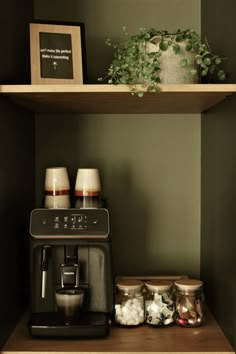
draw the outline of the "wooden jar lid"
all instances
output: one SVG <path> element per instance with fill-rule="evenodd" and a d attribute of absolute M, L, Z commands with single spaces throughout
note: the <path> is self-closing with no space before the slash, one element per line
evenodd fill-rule
<path fill-rule="evenodd" d="M 143 286 L 144 285 L 142 281 L 134 279 L 124 279 L 126 280 L 121 280 L 116 284 L 118 288 L 118 289 L 125 290 L 132 290 L 132 291 L 136 290 L 141 290 L 141 289 Z"/>
<path fill-rule="evenodd" d="M 148 281 L 144 284 L 146 285 L 148 289 L 158 291 L 166 291 L 170 290 L 171 286 L 172 286 L 172 282 L 168 281 L 153 280 L 149 281 Z"/>
<path fill-rule="evenodd" d="M 185 291 L 194 291 L 200 289 L 202 287 L 203 283 L 201 280 L 193 279 L 182 279 L 175 281 L 175 285 L 176 285 L 178 289 Z"/>

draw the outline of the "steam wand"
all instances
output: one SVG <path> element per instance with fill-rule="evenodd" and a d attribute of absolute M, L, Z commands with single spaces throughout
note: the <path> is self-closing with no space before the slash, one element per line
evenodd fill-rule
<path fill-rule="evenodd" d="M 41 264 L 42 280 L 41 297 L 44 298 L 46 297 L 46 289 L 47 277 L 49 258 L 51 251 L 51 246 L 47 245 L 45 245 L 42 247 L 41 256 Z"/>

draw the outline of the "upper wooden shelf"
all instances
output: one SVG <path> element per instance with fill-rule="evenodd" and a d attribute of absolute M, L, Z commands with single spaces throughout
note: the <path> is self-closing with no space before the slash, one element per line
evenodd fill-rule
<path fill-rule="evenodd" d="M 165 353 L 180 354 L 186 353 L 223 354 L 234 354 L 234 351 L 216 322 L 213 317 L 209 313 L 206 324 L 198 328 L 181 328 L 176 326 L 172 326 L 167 328 L 156 328 L 145 325 L 135 328 L 131 328 L 111 327 L 110 334 L 107 338 L 101 339 L 84 340 L 80 339 L 79 340 L 33 339 L 29 336 L 27 328 L 27 317 L 23 318 L 11 335 L 2 350 L 1 354 L 6 354 L 51 353 L 67 354 L 76 353 L 95 353 L 99 354 L 120 353 L 143 353 L 156 353 L 161 354 Z"/>
<path fill-rule="evenodd" d="M 132 96 L 128 86 L 124 85 L 92 85 L 0 85 L 0 96 L 6 96 L 20 105 L 29 109 L 34 112 L 60 113 L 64 112 L 77 113 L 199 113 L 207 110 L 221 101 L 236 92 L 236 84 L 201 84 L 161 85 L 161 94 L 153 92 L 145 93 L 143 97 Z M 137 87 L 142 88 L 138 84 Z"/>

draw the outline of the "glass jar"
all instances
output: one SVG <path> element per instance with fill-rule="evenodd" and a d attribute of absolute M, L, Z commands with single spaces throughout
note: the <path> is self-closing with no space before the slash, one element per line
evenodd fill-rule
<path fill-rule="evenodd" d="M 176 288 L 176 312 L 175 321 L 179 326 L 186 327 L 196 327 L 201 326 L 205 319 L 205 305 L 204 296 L 202 288 L 203 284 L 202 281 L 193 279 L 182 279 L 175 282 Z"/>
<path fill-rule="evenodd" d="M 146 323 L 155 326 L 166 326 L 174 323 L 175 307 L 172 294 L 172 283 L 168 281 L 157 281 L 153 280 L 146 283 L 147 292 L 145 298 L 145 319 Z"/>
<path fill-rule="evenodd" d="M 115 320 L 117 324 L 128 326 L 136 326 L 144 322 L 144 296 L 142 292 L 143 286 L 143 282 L 136 280 L 124 280 L 117 283 L 117 290 L 115 302 Z"/>

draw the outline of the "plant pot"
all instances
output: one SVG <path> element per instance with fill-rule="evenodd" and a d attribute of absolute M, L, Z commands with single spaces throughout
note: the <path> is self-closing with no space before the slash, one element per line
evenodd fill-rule
<path fill-rule="evenodd" d="M 161 71 L 159 75 L 162 84 L 190 84 L 199 83 L 199 72 L 197 64 L 195 62 L 195 57 L 196 53 L 193 53 L 185 49 L 186 41 L 178 42 L 180 49 L 178 54 L 174 53 L 173 46 L 168 47 L 168 49 L 164 51 L 161 51 L 161 57 L 159 58 Z M 149 53 L 159 51 L 159 45 L 161 41 L 161 36 L 156 36 L 146 43 L 146 52 Z M 188 63 L 185 67 L 181 67 L 181 60 L 186 59 Z M 193 75 L 189 72 L 193 69 L 197 70 L 197 74 Z M 166 36 L 165 40 L 169 40 L 168 36 Z"/>

